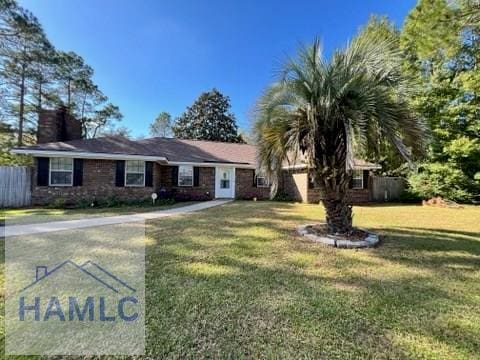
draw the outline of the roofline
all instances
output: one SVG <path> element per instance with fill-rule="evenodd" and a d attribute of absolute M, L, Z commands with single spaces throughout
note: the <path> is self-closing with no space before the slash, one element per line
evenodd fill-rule
<path fill-rule="evenodd" d="M 207 167 L 214 166 L 234 166 L 238 168 L 256 169 L 255 165 L 243 163 L 215 162 L 186 162 L 170 161 L 165 157 L 141 155 L 121 154 L 106 153 L 86 152 L 79 152 L 64 150 L 46 150 L 12 149 L 11 152 L 17 154 L 26 154 L 35 156 L 60 157 L 70 157 L 88 159 L 122 160 L 138 160 L 157 161 L 172 165 L 182 165 L 203 166 Z"/>
<path fill-rule="evenodd" d="M 282 170 L 291 170 L 302 169 L 306 169 L 307 167 L 307 165 L 305 164 L 296 164 L 292 165 L 288 165 L 282 166 Z"/>
<path fill-rule="evenodd" d="M 371 164 L 373 165 L 355 165 L 354 164 L 353 169 L 358 170 L 378 170 L 382 168 L 380 165 L 376 164 Z M 308 165 L 304 164 L 298 164 L 294 165 L 287 165 L 282 167 L 282 170 L 289 170 L 306 169 Z"/>
<path fill-rule="evenodd" d="M 382 168 L 381 165 L 375 164 L 371 164 L 373 165 L 361 165 L 355 166 L 354 164 L 353 168 L 359 170 L 380 170 Z"/>
<path fill-rule="evenodd" d="M 202 166 L 206 167 L 225 166 L 234 166 L 237 168 L 256 169 L 256 166 L 251 164 L 242 163 L 224 162 L 188 162 L 172 161 L 168 161 L 168 165 L 186 165 L 197 166 L 202 167 Z"/>
<path fill-rule="evenodd" d="M 15 154 L 24 154 L 36 156 L 59 157 L 71 157 L 87 159 L 95 159 L 118 160 L 140 160 L 159 161 L 168 162 L 167 158 L 158 156 L 137 155 L 127 154 L 123 154 L 92 152 L 85 152 L 62 150 L 45 150 L 23 149 L 12 149 L 11 152 Z"/>

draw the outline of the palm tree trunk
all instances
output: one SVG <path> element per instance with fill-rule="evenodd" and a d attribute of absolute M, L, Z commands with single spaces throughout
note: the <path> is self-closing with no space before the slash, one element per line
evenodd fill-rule
<path fill-rule="evenodd" d="M 327 230 L 329 234 L 344 234 L 352 231 L 352 209 L 351 205 L 347 202 L 346 197 L 339 199 L 331 199 L 333 198 L 321 200 L 324 206 L 326 211 L 326 216 Z"/>

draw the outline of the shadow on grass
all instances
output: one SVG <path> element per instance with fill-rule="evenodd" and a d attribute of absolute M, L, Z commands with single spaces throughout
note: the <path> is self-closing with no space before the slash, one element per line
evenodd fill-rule
<path fill-rule="evenodd" d="M 480 248 L 479 233 L 421 228 L 374 228 L 385 237 L 382 245 L 374 249 L 356 251 L 335 249 L 308 242 L 294 234 L 295 225 L 319 220 L 324 215 L 317 207 L 286 203 L 237 202 L 191 215 L 147 222 L 147 236 L 150 241 L 146 247 L 146 310 L 147 358 L 195 358 L 216 357 L 249 358 L 268 357 L 291 358 L 401 358 L 417 356 L 422 346 L 431 346 L 425 357 L 434 357 L 435 346 L 440 344 L 452 350 L 453 357 L 473 357 L 480 353 L 479 332 L 463 322 L 461 318 L 479 320 L 478 282 L 471 278 L 479 268 Z M 398 333 L 410 339 L 425 338 L 428 345 L 413 343 L 410 349 L 397 340 Z"/>
<path fill-rule="evenodd" d="M 437 334 L 453 331 L 447 322 L 436 320 L 435 330 L 427 319 L 437 319 L 442 314 L 458 307 L 479 305 L 462 290 L 455 292 L 450 289 L 451 283 L 464 280 L 468 271 L 478 269 L 480 246 L 475 233 L 422 229 L 383 229 L 385 244 L 376 249 L 361 251 L 331 249 L 310 243 L 292 235 L 295 224 L 316 219 L 312 214 L 292 214 L 296 206 L 291 204 L 247 205 L 243 211 L 237 203 L 211 210 L 207 215 L 172 221 L 166 226 L 152 224 L 150 235 L 158 241 L 148 252 L 147 288 L 156 290 L 147 294 L 148 308 L 152 322 L 157 322 L 154 333 L 148 332 L 151 355 L 159 351 L 164 355 L 181 354 L 171 343 L 180 344 L 184 353 L 211 354 L 220 351 L 224 354 L 250 356 L 265 354 L 288 356 L 309 355 L 315 357 L 326 357 L 341 353 L 359 357 L 387 354 L 391 357 L 403 357 L 406 350 L 384 334 L 392 331 L 421 335 L 457 348 L 464 354 L 475 354 L 480 348 L 474 337 L 458 327 L 453 342 Z M 169 311 L 159 309 L 158 302 Z M 382 267 L 389 270 L 382 276 Z"/>

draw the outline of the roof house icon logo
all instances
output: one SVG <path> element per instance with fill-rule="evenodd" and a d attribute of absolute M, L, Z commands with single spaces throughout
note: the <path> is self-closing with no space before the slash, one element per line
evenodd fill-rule
<path fill-rule="evenodd" d="M 63 271 L 68 267 L 78 270 L 79 275 L 86 275 L 104 287 L 116 293 L 135 293 L 136 289 L 131 286 L 127 283 L 98 264 L 90 260 L 87 261 L 80 265 L 71 260 L 66 260 L 48 271 L 48 267 L 44 265 L 36 265 L 35 280 L 19 291 L 22 292 L 35 286 L 56 273 Z"/>
<path fill-rule="evenodd" d="M 136 356 L 145 354 L 146 297 L 148 293 L 145 284 L 145 263 L 146 227 L 144 221 L 100 226 L 7 237 L 5 241 L 4 333 L 5 355 L 74 356 L 84 357 L 111 356 Z M 52 221 L 59 220 L 53 217 Z"/>
<path fill-rule="evenodd" d="M 139 314 L 137 290 L 126 282 L 103 267 L 90 260 L 80 264 L 70 260 L 66 260 L 50 269 L 44 265 L 36 265 L 35 280 L 20 290 L 18 301 L 18 321 L 59 321 L 63 323 L 67 321 L 90 321 L 113 322 L 117 321 L 132 322 L 138 319 Z"/>

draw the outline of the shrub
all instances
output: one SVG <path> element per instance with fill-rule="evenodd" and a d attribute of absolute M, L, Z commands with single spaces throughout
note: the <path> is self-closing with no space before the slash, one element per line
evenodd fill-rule
<path fill-rule="evenodd" d="M 188 194 L 180 192 L 176 192 L 173 196 L 174 196 L 174 200 L 178 202 L 191 201 L 203 201 L 210 200 L 211 198 L 210 194 L 205 193 L 201 194 Z"/>
<path fill-rule="evenodd" d="M 106 207 L 118 207 L 124 205 L 124 201 L 123 203 L 117 196 L 113 195 L 108 197 L 107 197 L 101 201 L 101 206 Z"/>
<path fill-rule="evenodd" d="M 77 208 L 88 208 L 92 207 L 99 208 L 110 208 L 126 206 L 145 207 L 152 206 L 158 206 L 171 205 L 175 203 L 175 201 L 173 198 L 163 199 L 157 199 L 154 205 L 150 197 L 146 198 L 129 200 L 123 200 L 115 196 L 109 196 L 109 197 L 98 199 L 82 199 L 77 202 L 76 205 Z"/>
<path fill-rule="evenodd" d="M 438 196 L 454 201 L 465 202 L 471 201 L 473 196 L 471 191 L 477 186 L 474 180 L 470 179 L 459 169 L 443 163 L 430 163 L 420 166 L 419 171 L 409 176 L 408 180 L 412 193 L 424 199 L 427 199 Z"/>
<path fill-rule="evenodd" d="M 274 201 L 287 202 L 294 201 L 295 199 L 290 195 L 284 191 L 279 189 L 273 199 Z"/>
<path fill-rule="evenodd" d="M 404 203 L 418 203 L 422 201 L 422 198 L 415 192 L 411 190 L 413 189 L 407 188 L 409 189 L 405 189 L 400 195 L 398 199 L 399 202 Z"/>
<path fill-rule="evenodd" d="M 175 204 L 175 199 L 171 198 L 167 198 L 163 199 L 157 199 L 155 203 L 156 206 L 171 205 Z"/>
<path fill-rule="evenodd" d="M 77 208 L 81 208 L 83 209 L 91 207 L 92 201 L 93 200 L 87 199 L 82 199 L 78 201 L 77 200 L 76 206 Z"/>
<path fill-rule="evenodd" d="M 65 199 L 61 198 L 57 198 L 48 206 L 49 208 L 58 209 L 65 209 L 67 204 Z"/>

